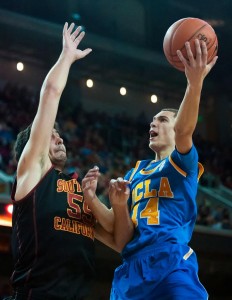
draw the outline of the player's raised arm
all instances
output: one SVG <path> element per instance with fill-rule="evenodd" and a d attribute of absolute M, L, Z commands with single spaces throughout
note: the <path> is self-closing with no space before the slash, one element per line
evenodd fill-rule
<path fill-rule="evenodd" d="M 195 41 L 196 55 L 195 59 L 191 50 L 189 42 L 185 45 L 188 57 L 188 60 L 185 59 L 181 51 L 177 51 L 178 56 L 185 67 L 185 72 L 187 79 L 187 86 L 183 101 L 180 106 L 178 114 L 176 118 L 175 127 L 175 142 L 177 150 L 182 153 L 187 153 L 190 149 L 192 145 L 192 135 L 195 129 L 197 123 L 199 108 L 200 101 L 203 84 L 205 78 L 212 68 L 216 62 L 217 56 L 207 65 L 207 55 L 208 55 L 206 43 L 197 39 Z"/>
<path fill-rule="evenodd" d="M 81 32 L 81 26 L 74 30 L 74 22 L 69 27 L 66 22 L 63 29 L 63 44 L 62 51 L 57 61 L 46 76 L 41 89 L 38 109 L 31 127 L 28 131 L 27 137 L 28 141 L 24 140 L 22 144 L 16 144 L 16 155 L 18 151 L 18 158 L 19 160 L 17 172 L 18 186 L 15 198 L 22 197 L 34 187 L 52 164 L 49 155 L 49 151 L 51 139 L 54 138 L 56 143 L 62 143 L 62 142 L 57 133 L 53 131 L 59 104 L 60 98 L 65 87 L 71 65 L 76 61 L 84 57 L 90 53 L 92 49 L 86 49 L 83 51 L 77 48 L 84 36 L 84 32 Z M 19 191 L 20 187 L 24 187 Z"/>

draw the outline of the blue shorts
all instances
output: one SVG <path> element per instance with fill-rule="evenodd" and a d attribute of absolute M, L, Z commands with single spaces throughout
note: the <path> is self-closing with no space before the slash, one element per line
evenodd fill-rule
<path fill-rule="evenodd" d="M 184 300 L 208 300 L 208 295 L 204 287 L 200 282 L 197 274 L 198 272 L 198 265 L 195 253 L 193 251 L 190 247 L 183 245 L 174 245 L 170 244 L 159 248 L 150 247 L 143 250 L 135 255 L 125 258 L 123 264 L 115 270 L 111 291 L 110 300 Z"/>

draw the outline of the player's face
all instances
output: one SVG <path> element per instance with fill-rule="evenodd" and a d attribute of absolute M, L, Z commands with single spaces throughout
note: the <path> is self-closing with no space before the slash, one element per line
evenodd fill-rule
<path fill-rule="evenodd" d="M 51 139 L 49 151 L 49 156 L 51 160 L 52 163 L 56 166 L 61 166 L 63 167 L 65 163 L 67 158 L 66 153 L 66 149 L 63 143 L 63 140 L 60 136 L 56 129 L 53 129 Z"/>
<path fill-rule="evenodd" d="M 157 152 L 162 151 L 167 151 L 170 147 L 170 152 L 175 146 L 175 135 L 174 128 L 175 120 L 174 113 L 169 111 L 162 111 L 153 117 L 153 120 L 150 125 L 150 133 L 149 146 L 153 151 Z"/>

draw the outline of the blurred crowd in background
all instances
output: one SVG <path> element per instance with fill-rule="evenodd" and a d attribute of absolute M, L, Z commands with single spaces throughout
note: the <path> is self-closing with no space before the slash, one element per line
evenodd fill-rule
<path fill-rule="evenodd" d="M 100 169 L 101 175 L 98 185 L 98 195 L 102 202 L 109 206 L 108 195 L 108 184 L 111 178 L 116 178 L 123 175 L 134 166 L 137 160 L 144 159 L 153 159 L 153 152 L 148 148 L 149 136 L 149 125 L 151 120 L 147 120 L 143 113 L 135 118 L 125 114 L 110 116 L 103 112 L 93 111 L 90 112 L 84 111 L 80 104 L 75 108 L 69 108 L 61 102 L 57 120 L 59 125 L 61 136 L 67 149 L 67 157 L 66 172 L 70 173 L 77 171 L 81 179 L 91 167 L 97 165 Z M 16 169 L 16 162 L 14 159 L 13 148 L 16 137 L 19 132 L 30 124 L 35 115 L 38 103 L 38 95 L 25 86 L 18 86 L 17 84 L 7 83 L 2 87 L 0 94 L 0 171 L 7 176 L 14 176 Z M 199 161 L 204 165 L 205 171 L 201 179 L 200 184 L 207 187 L 214 188 L 222 184 L 232 190 L 232 165 L 231 146 L 217 145 L 210 141 L 204 140 L 199 134 L 194 136 L 194 141 L 199 153 Z M 216 208 L 212 208 L 209 201 L 204 199 L 199 205 L 199 212 L 197 224 L 211 226 L 215 228 L 220 228 L 231 229 L 231 225 L 230 214 L 228 210 L 219 206 Z"/>

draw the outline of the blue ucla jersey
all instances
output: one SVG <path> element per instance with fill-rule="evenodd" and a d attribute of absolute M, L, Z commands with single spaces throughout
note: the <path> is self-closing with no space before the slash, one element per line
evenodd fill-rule
<path fill-rule="evenodd" d="M 138 161 L 134 169 L 133 169 L 126 174 L 125 179 L 130 180 L 131 193 L 128 202 L 131 218 L 135 226 L 135 233 L 133 239 L 123 248 L 122 256 L 129 256 L 136 252 L 137 253 L 145 247 L 154 245 L 158 246 L 164 243 L 187 245 L 191 238 L 197 214 L 196 198 L 198 181 L 203 172 L 203 166 L 198 161 L 198 156 L 196 148 L 193 145 L 188 154 L 181 154 L 175 149 L 170 156 L 160 161 L 148 160 Z"/>
<path fill-rule="evenodd" d="M 203 167 L 198 162 L 198 155 L 196 149 L 193 145 L 189 153 L 183 155 L 174 150 L 169 157 L 157 162 L 150 160 L 138 161 L 135 167 L 125 177 L 130 183 L 131 193 L 128 202 L 131 218 L 135 226 L 134 238 L 122 250 L 123 263 L 115 270 L 110 297 L 111 300 L 162 300 L 175 299 L 204 300 L 208 298 L 207 292 L 198 279 L 198 267 L 196 255 L 188 245 L 191 238 L 197 214 L 196 199 L 198 179 L 203 172 Z"/>

